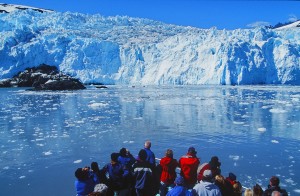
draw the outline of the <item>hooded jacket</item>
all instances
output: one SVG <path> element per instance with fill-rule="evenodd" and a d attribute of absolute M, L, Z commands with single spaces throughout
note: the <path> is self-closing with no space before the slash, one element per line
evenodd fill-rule
<path fill-rule="evenodd" d="M 181 169 L 181 174 L 184 178 L 186 183 L 191 185 L 196 183 L 197 181 L 197 170 L 200 163 L 199 159 L 194 155 L 187 153 L 187 155 L 183 156 L 179 159 L 179 166 Z"/>
<path fill-rule="evenodd" d="M 193 190 L 197 195 L 202 196 L 221 196 L 221 192 L 219 188 L 214 184 L 210 182 L 206 181 L 202 181 L 201 179 L 200 183 L 196 184 L 193 189 Z"/>
<path fill-rule="evenodd" d="M 165 157 L 160 160 L 160 164 L 162 169 L 160 180 L 162 182 L 169 185 L 169 184 L 173 184 L 176 177 L 176 168 L 178 167 L 178 163 L 177 160 L 169 157 Z"/>

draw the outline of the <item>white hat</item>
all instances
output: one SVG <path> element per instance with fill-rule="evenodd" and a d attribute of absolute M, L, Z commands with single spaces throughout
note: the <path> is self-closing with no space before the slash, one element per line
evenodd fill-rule
<path fill-rule="evenodd" d="M 96 184 L 94 188 L 94 192 L 105 193 L 108 189 L 108 187 L 104 184 Z"/>

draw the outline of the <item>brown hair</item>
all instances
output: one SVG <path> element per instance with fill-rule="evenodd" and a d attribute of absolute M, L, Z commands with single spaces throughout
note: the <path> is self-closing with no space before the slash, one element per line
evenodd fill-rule
<path fill-rule="evenodd" d="M 167 149 L 165 155 L 167 157 L 173 158 L 173 151 L 171 149 Z"/>

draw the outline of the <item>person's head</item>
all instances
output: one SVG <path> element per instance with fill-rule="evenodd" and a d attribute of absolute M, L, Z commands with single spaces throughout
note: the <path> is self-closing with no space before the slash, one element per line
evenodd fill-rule
<path fill-rule="evenodd" d="M 111 162 L 112 164 L 116 164 L 118 161 L 119 154 L 117 153 L 112 153 L 111 156 Z"/>
<path fill-rule="evenodd" d="M 124 157 L 127 155 L 127 151 L 126 148 L 121 148 L 119 153 L 120 153 L 121 156 Z"/>
<path fill-rule="evenodd" d="M 221 162 L 220 164 L 219 160 L 217 156 L 213 156 L 212 158 L 211 156 L 211 159 L 209 163 L 211 169 L 219 168 L 221 166 Z"/>
<path fill-rule="evenodd" d="M 188 155 L 189 154 L 193 156 L 196 156 L 197 153 L 194 147 L 189 147 L 188 151 Z"/>
<path fill-rule="evenodd" d="M 244 196 L 253 196 L 253 191 L 250 189 L 246 189 L 244 193 Z"/>
<path fill-rule="evenodd" d="M 233 186 L 233 190 L 236 195 L 242 195 L 242 186 L 240 182 L 238 181 L 234 183 Z"/>
<path fill-rule="evenodd" d="M 225 178 L 221 175 L 216 175 L 215 177 L 215 181 L 216 183 L 224 185 L 225 183 Z"/>
<path fill-rule="evenodd" d="M 143 149 L 141 149 L 138 154 L 139 159 L 143 161 L 145 161 L 147 158 L 147 152 Z"/>
<path fill-rule="evenodd" d="M 211 170 L 206 170 L 203 172 L 203 176 L 202 181 L 212 182 L 213 178 Z"/>
<path fill-rule="evenodd" d="M 151 147 L 151 143 L 148 139 L 147 142 L 146 140 L 144 146 L 146 149 L 150 149 Z"/>
<path fill-rule="evenodd" d="M 273 191 L 271 195 L 272 196 L 281 196 L 281 193 L 278 191 Z"/>
<path fill-rule="evenodd" d="M 174 182 L 175 184 L 179 186 L 183 186 L 185 182 L 183 177 L 182 176 L 178 176 L 178 178 L 177 176 Z"/>
<path fill-rule="evenodd" d="M 270 185 L 273 186 L 279 186 L 280 181 L 278 177 L 276 176 L 272 176 L 270 179 Z"/>
<path fill-rule="evenodd" d="M 253 196 L 262 196 L 263 194 L 263 190 L 261 186 L 257 184 L 254 186 L 253 187 Z"/>
<path fill-rule="evenodd" d="M 165 154 L 166 158 L 167 157 L 173 158 L 173 151 L 171 149 L 167 149 L 166 153 Z"/>
<path fill-rule="evenodd" d="M 91 169 L 94 171 L 99 171 L 99 167 L 97 162 L 92 162 L 91 165 Z"/>
<path fill-rule="evenodd" d="M 232 181 L 236 181 L 236 175 L 234 173 L 230 172 L 228 176 L 228 180 L 229 179 Z"/>
<path fill-rule="evenodd" d="M 78 168 L 75 172 L 75 176 L 78 180 L 83 181 L 87 179 L 88 179 L 88 169 L 86 168 Z"/>

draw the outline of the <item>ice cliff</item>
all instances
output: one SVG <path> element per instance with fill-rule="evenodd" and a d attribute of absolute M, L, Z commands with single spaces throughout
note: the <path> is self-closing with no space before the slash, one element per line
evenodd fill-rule
<path fill-rule="evenodd" d="M 0 14 L 0 79 L 9 78 L 28 67 L 37 66 L 41 64 L 54 65 L 61 71 L 78 78 L 85 83 L 146 85 L 181 84 L 229 84 L 233 85 L 252 84 L 285 84 L 300 85 L 300 27 L 294 27 L 270 30 L 265 28 L 250 29 L 220 30 L 215 28 L 205 29 L 172 25 L 146 19 L 132 18 L 126 16 L 106 17 L 99 15 L 89 15 L 74 13 L 45 12 L 43 13 L 29 9 Z"/>

